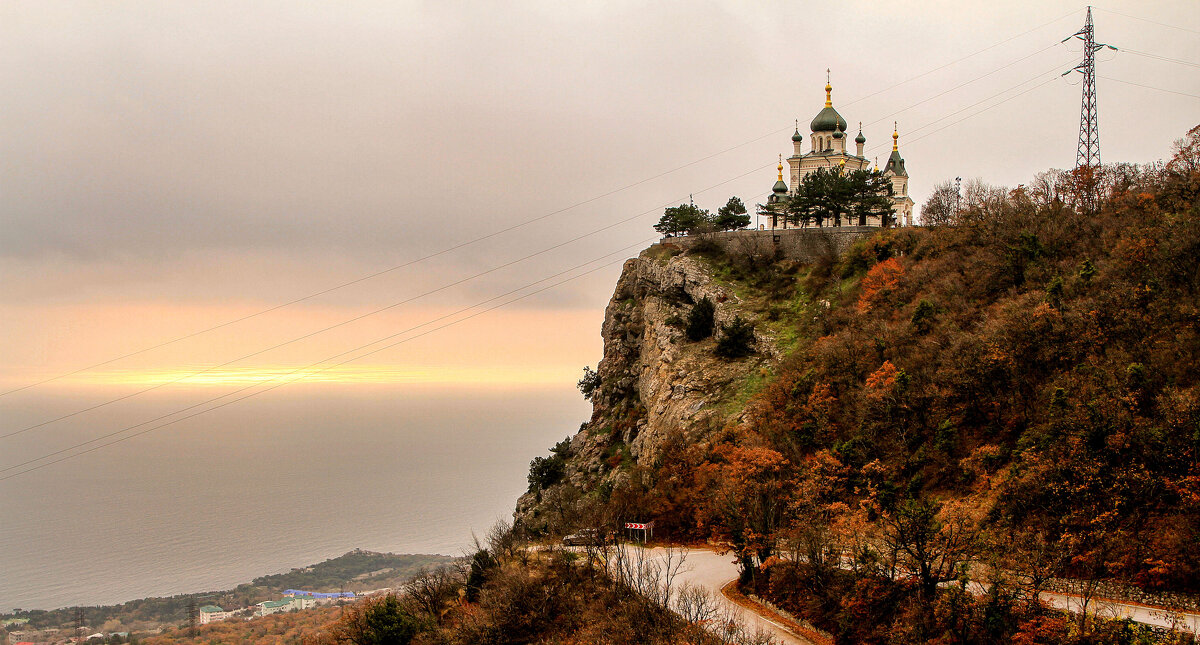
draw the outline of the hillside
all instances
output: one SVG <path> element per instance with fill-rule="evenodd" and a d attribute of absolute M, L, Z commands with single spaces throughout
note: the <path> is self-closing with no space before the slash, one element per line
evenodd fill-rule
<path fill-rule="evenodd" d="M 931 639 L 957 619 L 969 624 L 991 611 L 990 634 L 1010 638 L 1041 618 L 1036 608 L 1019 602 L 1054 584 L 1084 595 L 1152 592 L 1188 607 L 1200 589 L 1200 267 L 1200 134 L 1199 127 L 1180 140 L 1168 164 L 1109 166 L 1098 176 L 1048 171 L 1012 191 L 973 183 L 943 226 L 885 230 L 804 264 L 701 241 L 682 253 L 667 240 L 627 264 L 605 315 L 604 359 L 580 386 L 594 400 L 593 417 L 570 439 L 533 464 L 530 492 L 518 502 L 516 518 L 531 533 L 559 534 L 581 526 L 657 520 L 657 534 L 677 540 L 712 539 L 742 560 L 744 582 L 804 613 L 850 642 L 886 642 L 862 618 L 908 630 L 909 642 Z M 943 584 L 966 577 L 994 579 L 1006 610 L 962 597 L 937 620 L 913 618 L 947 602 Z M 748 357 L 718 356 L 722 325 L 738 316 L 756 327 L 755 353 Z M 715 337 L 689 340 L 689 317 L 705 297 L 715 305 Z M 1097 213 L 1075 207 L 1091 185 L 1100 197 Z M 1044 628 L 1065 636 L 1065 621 Z M 851 558 L 851 573 L 833 565 Z"/>
<path fill-rule="evenodd" d="M 186 624 L 188 603 L 193 600 L 197 605 L 218 604 L 228 610 L 250 607 L 259 602 L 278 599 L 285 589 L 300 589 L 323 592 L 348 591 L 359 592 L 399 586 L 424 569 L 446 565 L 455 561 L 451 556 L 378 553 L 356 549 L 340 556 L 284 573 L 262 576 L 229 590 L 144 598 L 116 605 L 81 607 L 85 625 L 106 632 L 154 630 L 164 626 Z M 0 614 L 0 618 L 25 620 L 19 630 L 74 629 L 77 608 L 61 608 L 53 610 L 29 610 L 11 614 Z"/>
<path fill-rule="evenodd" d="M 761 636 L 724 620 L 721 640 L 702 626 L 719 617 L 707 595 L 695 589 L 686 594 L 688 603 L 668 602 L 666 570 L 647 560 L 628 560 L 625 567 L 605 567 L 579 553 L 550 548 L 531 549 L 507 528 L 499 525 L 468 562 L 430 570 L 405 583 L 393 594 L 377 595 L 338 607 L 325 607 L 246 620 L 233 620 L 202 626 L 194 633 L 181 628 L 139 641 L 148 645 L 250 643 L 302 643 L 308 645 L 366 644 L 476 645 L 530 643 L 604 643 L 612 645 L 688 644 L 695 645 L 766 645 Z M 672 612 L 670 607 L 687 607 L 682 616 Z"/>

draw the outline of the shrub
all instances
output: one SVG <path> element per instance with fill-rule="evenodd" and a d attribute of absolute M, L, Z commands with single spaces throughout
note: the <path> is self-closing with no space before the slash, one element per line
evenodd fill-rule
<path fill-rule="evenodd" d="M 928 300 L 922 299 L 918 303 L 911 318 L 911 325 L 918 334 L 924 334 L 930 331 L 935 317 L 937 313 L 936 307 Z"/>
<path fill-rule="evenodd" d="M 700 236 L 687 250 L 688 255 L 694 255 L 705 256 L 711 259 L 718 259 L 725 255 L 724 248 L 709 236 Z"/>
<path fill-rule="evenodd" d="M 688 315 L 685 333 L 688 339 L 694 342 L 702 340 L 711 336 L 714 330 L 715 320 L 715 305 L 705 296 L 694 305 Z"/>
<path fill-rule="evenodd" d="M 396 595 L 389 594 L 378 599 L 365 600 L 357 605 L 347 607 L 343 616 L 333 631 L 335 642 L 357 645 L 405 645 L 411 642 L 416 635 L 426 630 L 425 621 L 408 611 Z"/>
<path fill-rule="evenodd" d="M 587 366 L 583 367 L 584 375 L 577 383 L 578 388 L 586 400 L 591 401 L 601 384 L 601 380 L 598 373 Z"/>
<path fill-rule="evenodd" d="M 565 474 L 565 465 L 570 449 L 570 440 L 568 437 L 551 448 L 551 457 L 536 457 L 531 462 L 528 476 L 529 492 L 533 492 L 547 488 L 559 482 Z"/>
<path fill-rule="evenodd" d="M 755 338 L 754 333 L 754 326 L 737 316 L 731 323 L 721 325 L 721 334 L 717 342 L 715 350 L 716 355 L 725 358 L 741 358 L 754 353 Z"/>

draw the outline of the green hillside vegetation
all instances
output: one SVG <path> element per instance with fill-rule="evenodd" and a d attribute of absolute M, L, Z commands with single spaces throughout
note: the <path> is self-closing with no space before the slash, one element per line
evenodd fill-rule
<path fill-rule="evenodd" d="M 216 603 L 228 610 L 250 606 L 262 601 L 278 599 L 283 590 L 292 588 L 326 592 L 345 591 L 359 591 L 398 586 L 426 567 L 447 564 L 455 559 L 449 556 L 378 553 L 356 550 L 317 564 L 285 573 L 264 576 L 230 590 L 139 599 L 118 605 L 83 607 L 85 624 L 113 631 L 152 629 L 165 624 L 180 624 L 186 622 L 188 602 L 195 599 L 198 606 Z M 35 610 L 3 615 L 0 619 L 26 618 L 30 629 L 40 629 L 53 627 L 72 628 L 75 623 L 75 607 L 52 610 Z"/>
<path fill-rule="evenodd" d="M 448 563 L 454 559 L 448 556 L 378 553 L 356 550 L 302 569 L 294 569 L 286 573 L 263 576 L 253 580 L 251 586 L 273 590 L 296 589 L 327 592 L 332 591 L 362 591 L 388 586 L 380 583 L 401 580 L 406 580 L 423 568 L 430 566 Z"/>
<path fill-rule="evenodd" d="M 728 255 L 710 247 L 698 249 L 719 280 L 737 284 L 737 295 L 784 340 L 789 354 L 772 374 L 750 373 L 743 384 L 755 393 L 731 392 L 727 421 L 672 440 L 656 462 L 635 464 L 616 484 L 583 493 L 580 517 L 596 523 L 626 517 L 654 519 L 676 539 L 714 539 L 742 563 L 742 583 L 835 634 L 838 642 L 1073 643 L 1145 642 L 1141 627 L 1050 613 L 1034 599 L 1051 578 L 1066 579 L 1083 597 L 1094 597 L 1099 581 L 1117 581 L 1147 590 L 1200 594 L 1200 142 L 1199 126 L 1178 142 L 1168 164 L 1107 166 L 1099 175 L 1050 171 L 1011 191 L 971 182 L 958 210 L 939 212 L 936 227 L 888 229 L 808 266 Z M 968 579 L 994 583 L 990 595 L 975 598 L 958 584 Z M 1099 196 L 1097 213 L 1075 208 L 1087 190 Z"/>

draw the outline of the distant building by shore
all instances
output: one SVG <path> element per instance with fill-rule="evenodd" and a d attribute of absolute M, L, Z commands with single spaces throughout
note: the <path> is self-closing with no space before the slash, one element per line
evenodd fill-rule
<path fill-rule="evenodd" d="M 316 600 L 310 597 L 298 596 L 275 601 L 266 601 L 257 604 L 258 608 L 256 612 L 259 617 L 263 616 L 295 610 L 301 610 L 310 608 L 316 605 Z"/>
<path fill-rule="evenodd" d="M 304 590 L 288 589 L 283 592 L 284 598 L 311 598 L 319 604 L 325 604 L 341 600 L 352 600 L 356 598 L 355 592 L 332 592 L 332 593 L 308 591 Z"/>
<path fill-rule="evenodd" d="M 206 605 L 199 608 L 199 623 L 202 625 L 225 620 L 236 612 L 226 611 L 220 607 L 213 605 Z"/>

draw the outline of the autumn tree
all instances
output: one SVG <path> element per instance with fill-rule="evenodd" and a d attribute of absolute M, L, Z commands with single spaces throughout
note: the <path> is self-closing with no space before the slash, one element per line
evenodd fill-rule
<path fill-rule="evenodd" d="M 959 191 L 949 179 L 935 185 L 932 192 L 921 208 L 920 215 L 921 224 L 927 226 L 935 226 L 956 224 L 960 197 Z"/>
<path fill-rule="evenodd" d="M 710 516 L 714 536 L 726 543 L 737 558 L 743 580 L 751 577 L 756 566 L 764 562 L 774 554 L 777 531 L 785 521 L 790 477 L 789 464 L 779 452 L 766 447 L 722 444 L 714 450 L 715 461 L 706 467 L 706 475 L 709 482 L 710 505 L 704 509 Z"/>
<path fill-rule="evenodd" d="M 1200 124 L 1189 130 L 1185 136 L 1175 141 L 1172 146 L 1173 155 L 1167 166 L 1167 170 L 1185 175 L 1194 175 L 1200 172 Z"/>
<path fill-rule="evenodd" d="M 931 601 L 939 583 L 955 580 L 962 574 L 960 567 L 968 562 L 976 553 L 979 525 L 960 503 L 941 504 L 925 498 L 911 498 L 903 502 L 894 510 L 884 516 L 884 541 L 890 552 L 895 554 L 899 567 L 917 577 L 922 596 Z"/>

